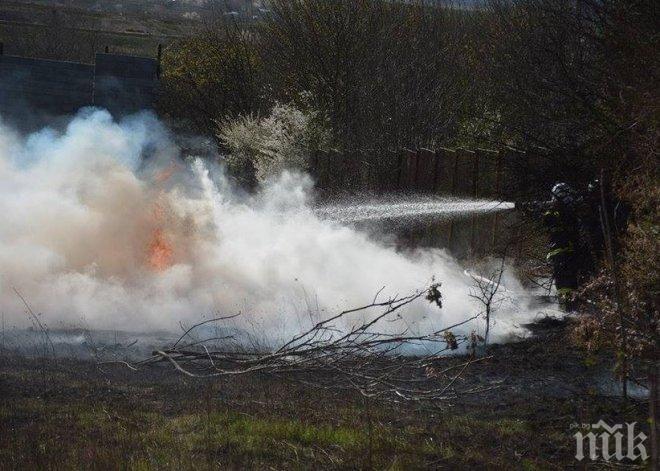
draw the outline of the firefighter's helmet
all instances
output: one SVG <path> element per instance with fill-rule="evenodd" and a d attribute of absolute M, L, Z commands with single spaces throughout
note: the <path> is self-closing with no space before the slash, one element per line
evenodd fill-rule
<path fill-rule="evenodd" d="M 551 192 L 553 201 L 557 201 L 566 204 L 572 204 L 574 200 L 574 194 L 572 188 L 568 184 L 564 183 L 558 183 L 553 186 Z"/>

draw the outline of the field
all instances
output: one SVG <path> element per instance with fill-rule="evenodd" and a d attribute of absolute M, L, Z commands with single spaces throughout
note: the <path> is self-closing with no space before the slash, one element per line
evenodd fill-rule
<path fill-rule="evenodd" d="M 471 8 L 420 1 L 364 0 L 114 0 L 0 0 L 0 213 L 6 222 L 0 233 L 0 469 L 432 469 L 469 470 L 660 469 L 660 369 L 658 130 L 658 2 L 565 2 L 502 0 Z M 580 462 L 577 431 L 593 430 L 588 458 Z M 127 359 L 129 354 L 149 358 L 143 362 L 100 362 L 99 351 Z M 99 57 L 101 52 L 153 58 Z M 290 339 L 295 325 L 311 329 Z M 395 293 L 413 286 L 419 288 L 407 297 Z M 245 323 L 223 323 L 245 313 Z M 206 319 L 186 330 L 192 316 Z"/>
<path fill-rule="evenodd" d="M 181 377 L 168 366 L 135 372 L 116 366 L 99 366 L 92 362 L 60 359 L 40 360 L 5 353 L 0 359 L 0 468 L 23 467 L 45 469 L 214 469 L 218 467 L 237 469 L 406 469 L 433 468 L 460 469 L 567 469 L 576 467 L 574 423 L 594 423 L 598 420 L 644 422 L 645 406 L 634 401 L 626 402 L 605 393 L 603 382 L 612 366 L 601 358 L 585 356 L 564 341 L 565 324 L 551 323 L 543 327 L 535 339 L 492 348 L 490 360 L 473 365 L 459 381 L 461 387 L 480 387 L 483 392 L 435 404 L 387 403 L 365 398 L 351 391 L 320 390 L 285 377 L 250 376 L 212 382 Z"/>
<path fill-rule="evenodd" d="M 158 44 L 166 45 L 200 26 L 199 21 L 189 20 L 177 15 L 135 13 L 129 14 L 120 14 L 108 11 L 96 11 L 86 8 L 12 1 L 8 1 L 0 3 L 0 42 L 4 42 L 4 54 L 30 56 L 89 62 L 93 61 L 93 52 L 103 52 L 106 47 L 112 52 L 133 55 L 155 57 Z M 56 46 L 48 44 L 53 37 L 62 38 L 63 47 L 55 54 L 47 48 Z"/>

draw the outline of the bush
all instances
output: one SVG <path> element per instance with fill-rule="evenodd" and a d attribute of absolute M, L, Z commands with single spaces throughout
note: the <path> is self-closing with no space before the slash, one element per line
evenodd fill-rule
<path fill-rule="evenodd" d="M 229 152 L 225 160 L 231 172 L 249 184 L 266 180 L 270 176 L 277 175 L 286 169 L 304 171 L 308 169 L 310 154 L 329 147 L 330 135 L 316 112 L 304 112 L 290 105 L 277 104 L 266 117 L 261 118 L 251 114 L 219 122 L 217 136 Z"/>

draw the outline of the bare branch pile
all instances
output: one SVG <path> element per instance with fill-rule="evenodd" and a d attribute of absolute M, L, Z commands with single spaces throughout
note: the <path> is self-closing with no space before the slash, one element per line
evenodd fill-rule
<path fill-rule="evenodd" d="M 125 365 L 135 370 L 169 362 L 178 372 L 190 377 L 203 378 L 217 378 L 251 374 L 286 375 L 289 379 L 322 388 L 358 390 L 363 396 L 397 400 L 437 400 L 450 399 L 458 394 L 455 387 L 457 380 L 470 364 L 481 359 L 473 357 L 463 363 L 440 366 L 448 351 L 457 350 L 469 340 L 469 336 L 455 335 L 452 330 L 473 320 L 476 316 L 429 333 L 415 333 L 409 326 L 396 333 L 386 333 L 382 326 L 389 322 L 406 325 L 402 313 L 403 309 L 423 298 L 441 308 L 440 284 L 433 284 L 430 288 L 402 297 L 397 296 L 384 301 L 378 301 L 378 294 L 371 304 L 344 311 L 318 323 L 277 347 L 269 349 L 253 347 L 249 348 L 231 341 L 231 336 L 197 340 L 192 333 L 202 325 L 217 324 L 234 318 L 239 315 L 213 319 L 191 326 L 170 348 L 154 351 L 151 357 L 139 362 Z M 356 317 L 360 318 L 359 322 L 350 322 Z"/>

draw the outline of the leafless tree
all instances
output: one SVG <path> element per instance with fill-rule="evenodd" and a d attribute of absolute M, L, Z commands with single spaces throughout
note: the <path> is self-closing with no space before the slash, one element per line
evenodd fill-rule
<path fill-rule="evenodd" d="M 491 270 L 486 273 L 482 272 L 478 274 L 474 273 L 469 273 L 473 282 L 473 286 L 470 291 L 470 297 L 478 301 L 484 309 L 479 313 L 484 317 L 486 324 L 484 338 L 484 347 L 488 346 L 492 315 L 503 301 L 505 299 L 500 292 L 501 284 L 504 271 L 504 256 L 498 268 Z"/>
<path fill-rule="evenodd" d="M 338 147 L 346 151 L 359 149 L 368 151 L 366 159 L 378 154 L 376 150 L 428 144 L 448 134 L 456 128 L 462 108 L 473 102 L 466 73 L 466 55 L 462 53 L 467 36 L 464 27 L 467 17 L 451 9 L 439 8 L 422 1 L 394 2 L 383 0 L 352 1 L 346 0 L 274 0 L 269 3 L 272 13 L 260 31 L 266 67 L 273 79 L 273 89 L 284 99 L 297 99 L 301 91 L 305 101 L 326 114 L 335 132 Z"/>

